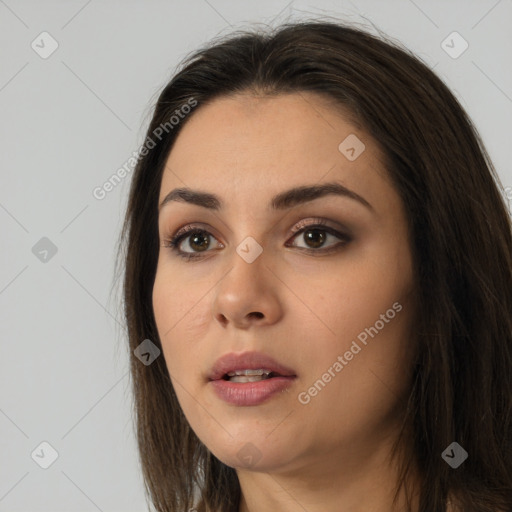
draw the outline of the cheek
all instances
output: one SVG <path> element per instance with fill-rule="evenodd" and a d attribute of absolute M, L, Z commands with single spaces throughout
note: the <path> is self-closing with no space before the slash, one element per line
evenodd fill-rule
<path fill-rule="evenodd" d="M 201 300 L 205 293 L 187 289 L 186 285 L 175 278 L 175 273 L 165 276 L 163 272 L 157 270 L 152 297 L 155 320 L 162 347 L 162 353 L 180 406 L 189 422 L 196 425 L 204 419 L 196 409 L 197 403 L 193 397 L 199 396 L 197 373 L 200 366 L 202 345 L 191 340 L 200 340 L 205 337 L 206 317 L 206 296 Z M 172 282 L 172 287 L 167 284 Z"/>
<path fill-rule="evenodd" d="M 165 332 L 172 328 L 179 318 L 185 314 L 184 290 L 171 272 L 157 268 L 152 297 L 155 320 L 160 333 Z"/>
<path fill-rule="evenodd" d="M 333 339 L 350 339 L 366 328 L 371 326 L 397 302 L 402 305 L 408 301 L 412 283 L 410 264 L 406 259 L 397 264 L 399 255 L 392 252 L 388 254 L 380 250 L 378 255 L 366 258 L 362 257 L 343 265 L 343 269 L 337 268 L 316 283 L 304 281 L 297 291 L 297 296 L 304 297 L 309 308 L 308 315 L 316 318 L 317 330 L 322 329 L 326 335 L 331 334 Z M 393 310 L 390 315 L 394 317 Z"/>
<path fill-rule="evenodd" d="M 204 295 L 208 288 L 207 283 L 201 283 L 198 279 L 191 282 L 183 276 L 178 267 L 167 264 L 161 260 L 158 265 L 153 288 L 152 299 L 153 310 L 159 333 L 170 333 L 192 326 L 203 313 L 207 299 Z"/>
<path fill-rule="evenodd" d="M 192 343 L 191 340 L 201 340 L 205 336 L 210 310 L 208 306 L 208 297 L 204 296 L 204 291 L 198 286 L 188 287 L 177 278 L 175 272 L 171 277 L 170 272 L 157 270 L 152 297 L 154 316 L 165 359 L 170 373 L 178 378 L 186 378 L 187 373 L 186 369 L 191 366 L 193 359 L 197 360 L 200 344 Z"/>
<path fill-rule="evenodd" d="M 297 296 L 307 298 L 308 309 L 301 303 L 300 332 L 306 333 L 307 339 L 301 339 L 301 360 L 310 370 L 308 377 L 312 383 L 321 378 L 336 363 L 338 357 L 347 353 L 348 364 L 335 375 L 340 375 L 335 384 L 329 386 L 333 395 L 328 397 L 335 400 L 335 387 L 348 385 L 352 391 L 359 390 L 361 398 L 388 393 L 385 386 L 398 392 L 407 384 L 407 375 L 413 343 L 409 336 L 411 329 L 410 321 L 415 308 L 411 293 L 413 284 L 412 267 L 407 250 L 398 250 L 393 246 L 380 243 L 378 247 L 369 247 L 367 254 L 358 253 L 356 257 L 344 261 L 343 268 L 337 268 L 314 283 L 305 279 L 295 289 Z M 325 394 L 326 401 L 329 394 Z"/>

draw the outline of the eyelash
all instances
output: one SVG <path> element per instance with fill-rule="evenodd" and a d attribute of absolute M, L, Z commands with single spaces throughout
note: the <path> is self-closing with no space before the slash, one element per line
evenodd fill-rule
<path fill-rule="evenodd" d="M 299 248 L 309 254 L 321 252 L 325 254 L 336 250 L 350 242 L 351 238 L 347 235 L 343 234 L 332 228 L 328 227 L 325 219 L 314 219 L 314 223 L 306 223 L 306 221 L 302 221 L 294 228 L 292 238 L 294 238 L 308 230 L 318 229 L 323 232 L 326 232 L 342 240 L 338 245 L 325 249 L 309 249 Z M 200 259 L 205 256 L 201 253 L 193 253 L 184 252 L 179 249 L 181 242 L 194 233 L 214 236 L 206 230 L 193 225 L 188 225 L 180 230 L 173 236 L 164 240 L 163 246 L 169 248 L 179 256 L 188 261 L 192 259 Z M 212 252 L 207 250 L 204 252 Z"/>

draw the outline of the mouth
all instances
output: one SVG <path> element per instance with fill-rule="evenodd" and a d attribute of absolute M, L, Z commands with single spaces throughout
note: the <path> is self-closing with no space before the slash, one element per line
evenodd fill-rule
<path fill-rule="evenodd" d="M 230 406 L 243 407 L 250 407 L 263 405 L 271 400 L 285 399 L 286 393 L 293 384 L 297 377 L 296 372 L 264 354 L 255 352 L 246 352 L 239 354 L 233 353 L 225 355 L 216 362 L 209 375 L 209 384 L 217 397 Z"/>
<path fill-rule="evenodd" d="M 256 352 L 247 352 L 239 354 L 233 353 L 227 354 L 218 359 L 208 375 L 210 381 L 222 380 L 237 383 L 248 383 L 282 377 L 297 377 L 295 371 L 274 360 L 273 358 L 264 354 Z"/>
<path fill-rule="evenodd" d="M 229 372 L 225 374 L 222 378 L 222 380 L 238 383 L 258 382 L 260 381 L 285 376 L 278 373 L 268 369 L 259 369 L 255 370 L 249 369 L 239 370 Z"/>

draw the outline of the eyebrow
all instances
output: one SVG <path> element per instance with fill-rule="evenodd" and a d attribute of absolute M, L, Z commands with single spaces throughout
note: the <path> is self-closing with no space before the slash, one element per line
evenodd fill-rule
<path fill-rule="evenodd" d="M 336 182 L 331 182 L 318 185 L 308 185 L 296 187 L 282 192 L 273 197 L 269 204 L 270 209 L 275 210 L 285 210 L 304 203 L 329 195 L 335 195 L 353 199 L 372 211 L 375 211 L 370 203 L 360 195 L 340 184 Z M 159 206 L 159 213 L 166 204 L 174 201 L 187 203 L 213 210 L 219 210 L 223 208 L 223 200 L 214 194 L 188 188 L 175 188 L 167 194 Z"/>

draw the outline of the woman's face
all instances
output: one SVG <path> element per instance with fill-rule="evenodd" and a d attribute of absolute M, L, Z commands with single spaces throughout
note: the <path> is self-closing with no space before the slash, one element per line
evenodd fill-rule
<path fill-rule="evenodd" d="M 240 95 L 218 99 L 195 110 L 178 137 L 168 159 L 161 183 L 159 204 L 176 188 L 216 195 L 219 204 L 210 197 L 202 206 L 191 201 L 193 194 L 178 193 L 159 210 L 160 251 L 153 293 L 154 313 L 165 359 L 181 408 L 195 433 L 218 459 L 239 470 L 283 472 L 317 464 L 318 471 L 330 471 L 338 464 L 372 459 L 391 440 L 399 418 L 397 407 L 409 387 L 412 340 L 409 336 L 412 314 L 413 271 L 404 209 L 381 163 L 382 155 L 370 135 L 350 124 L 320 97 L 310 92 L 266 97 Z M 249 375 L 253 383 L 239 376 L 229 381 L 222 378 L 228 370 L 260 369 L 275 371 L 268 377 Z M 188 260 L 166 246 L 166 240 L 188 225 L 194 228 L 175 247 L 197 258 Z M 271 357 L 274 363 L 253 358 L 230 360 L 214 376 L 217 359 L 227 355 L 243 356 L 249 353 Z M 300 192 L 300 188 L 316 187 L 331 183 L 330 193 Z"/>

